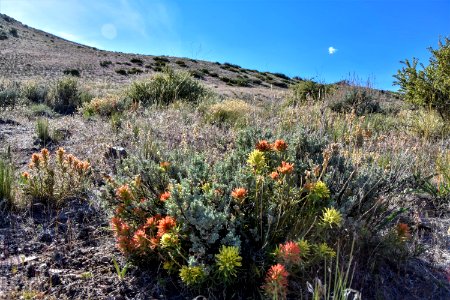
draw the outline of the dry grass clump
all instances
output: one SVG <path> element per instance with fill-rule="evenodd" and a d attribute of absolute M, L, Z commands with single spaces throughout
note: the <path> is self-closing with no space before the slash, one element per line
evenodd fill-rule
<path fill-rule="evenodd" d="M 248 123 L 251 114 L 256 112 L 256 108 L 242 100 L 238 99 L 229 99 L 216 103 L 210 106 L 206 111 L 205 119 L 209 122 L 215 124 L 226 124 L 231 125 L 242 126 Z"/>
<path fill-rule="evenodd" d="M 82 109 L 83 114 L 88 116 L 96 114 L 102 116 L 110 116 L 116 113 L 122 112 L 130 108 L 131 102 L 127 100 L 124 96 L 116 94 L 109 95 L 102 97 L 97 97 L 93 99 L 89 102 L 84 103 Z"/>

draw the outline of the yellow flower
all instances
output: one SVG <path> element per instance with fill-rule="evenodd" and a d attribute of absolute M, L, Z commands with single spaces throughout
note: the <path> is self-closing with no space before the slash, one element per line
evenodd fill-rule
<path fill-rule="evenodd" d="M 332 225 L 340 226 L 342 222 L 342 216 L 340 213 L 340 212 L 333 208 L 325 208 L 323 212 L 322 219 L 323 224 L 330 227 L 331 228 L 334 226 Z"/>
<path fill-rule="evenodd" d="M 178 243 L 179 242 L 178 237 L 176 234 L 170 233 L 166 233 L 162 235 L 160 242 L 162 248 L 168 248 L 175 247 Z"/>
<path fill-rule="evenodd" d="M 247 162 L 249 166 L 253 168 L 256 172 L 260 172 L 266 165 L 266 163 L 264 155 L 262 151 L 255 149 L 257 150 L 253 150 L 249 155 Z"/>
<path fill-rule="evenodd" d="M 226 282 L 232 278 L 230 277 L 235 277 L 237 273 L 237 267 L 242 266 L 242 258 L 239 254 L 239 250 L 238 247 L 230 246 L 223 246 L 220 250 L 219 254 L 216 254 L 216 265 L 219 267 L 218 272 Z"/>
<path fill-rule="evenodd" d="M 187 285 L 195 285 L 199 283 L 204 279 L 205 275 L 203 268 L 200 266 L 183 266 L 180 270 L 179 274 L 182 281 Z"/>
<path fill-rule="evenodd" d="M 324 182 L 323 182 L 319 180 L 310 187 L 310 195 L 309 195 L 312 200 L 317 200 L 328 199 L 330 196 L 330 191 Z"/>

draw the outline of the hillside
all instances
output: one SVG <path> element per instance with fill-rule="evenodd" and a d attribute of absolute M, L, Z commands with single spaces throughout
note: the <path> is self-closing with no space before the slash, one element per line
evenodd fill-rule
<path fill-rule="evenodd" d="M 100 79 L 115 83 L 124 83 L 160 71 L 165 65 L 175 69 L 188 70 L 196 77 L 211 85 L 225 85 L 230 87 L 275 88 L 285 88 L 296 81 L 282 74 L 272 73 L 246 69 L 236 65 L 227 63 L 215 63 L 185 58 L 169 57 L 161 57 L 106 51 L 75 43 L 25 25 L 8 16 L 0 14 L 0 71 L 5 78 L 28 79 L 37 77 L 54 78 L 64 75 L 64 71 L 76 70 L 80 72 L 80 77 L 86 80 Z"/>
<path fill-rule="evenodd" d="M 215 63 L 184 58 L 117 53 L 80 45 L 27 26 L 5 15 L 0 15 L 0 299 L 334 299 L 349 300 L 372 299 L 448 299 L 450 291 L 450 130 L 448 122 L 436 111 L 404 102 L 399 94 L 374 89 L 346 81 L 330 84 L 290 78 L 286 75 L 245 69 L 230 63 Z"/>

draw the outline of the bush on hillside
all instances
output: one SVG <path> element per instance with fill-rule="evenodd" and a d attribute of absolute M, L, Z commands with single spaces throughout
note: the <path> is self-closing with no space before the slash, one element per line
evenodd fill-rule
<path fill-rule="evenodd" d="M 207 94 L 206 88 L 197 81 L 191 77 L 190 73 L 179 71 L 175 71 L 166 67 L 163 73 L 155 75 L 149 79 L 141 81 L 136 81 L 132 83 L 127 92 L 128 97 L 134 102 L 146 106 L 154 104 L 159 105 L 166 105 L 179 100 L 189 102 L 197 102 Z"/>
<path fill-rule="evenodd" d="M 71 77 L 66 77 L 57 81 L 51 92 L 51 94 L 49 102 L 49 106 L 53 108 L 57 112 L 63 114 L 70 114 L 74 112 L 77 108 L 81 106 L 82 100 L 78 82 L 75 78 Z"/>

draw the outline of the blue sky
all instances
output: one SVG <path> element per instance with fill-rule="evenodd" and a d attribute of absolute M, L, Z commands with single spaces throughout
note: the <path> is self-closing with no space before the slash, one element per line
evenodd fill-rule
<path fill-rule="evenodd" d="M 314 1 L 276 0 L 181 0 L 177 1 L 137 0 L 0 0 L 0 12 L 7 14 L 30 26 L 55 34 L 70 40 L 108 50 L 157 55 L 167 55 L 234 63 L 247 68 L 284 73 L 288 75 L 328 82 L 333 82 L 344 79 L 356 80 L 362 83 L 370 81 L 375 88 L 392 89 L 393 75 L 401 66 L 399 61 L 406 58 L 417 57 L 426 63 L 429 55 L 428 46 L 436 47 L 440 36 L 450 36 L 450 0 L 371 0 Z"/>

